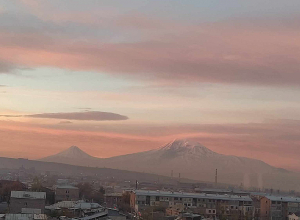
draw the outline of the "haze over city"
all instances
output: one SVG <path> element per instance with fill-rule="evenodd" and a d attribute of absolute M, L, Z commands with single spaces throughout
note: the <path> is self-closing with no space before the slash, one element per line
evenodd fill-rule
<path fill-rule="evenodd" d="M 227 1 L 181 1 L 173 0 L 155 1 L 135 0 L 119 1 L 103 0 L 99 1 L 55 0 L 48 1 L 18 0 L 8 1 L 0 0 L 0 157 L 40 159 L 64 150 L 74 145 L 95 157 L 105 158 L 156 149 L 176 139 L 187 138 L 200 143 L 216 153 L 259 159 L 273 166 L 300 172 L 299 152 L 300 134 L 300 81 L 299 66 L 300 60 L 299 19 L 300 4 L 299 0 L 281 1 L 277 0 Z"/>

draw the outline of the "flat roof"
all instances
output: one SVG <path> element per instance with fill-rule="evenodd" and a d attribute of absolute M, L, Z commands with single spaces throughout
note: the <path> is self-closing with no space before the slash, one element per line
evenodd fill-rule
<path fill-rule="evenodd" d="M 63 189 L 77 189 L 79 188 L 71 185 L 57 185 L 56 188 Z"/>
<path fill-rule="evenodd" d="M 151 191 L 141 190 L 137 190 L 135 191 L 134 191 L 136 195 L 145 196 L 159 196 L 174 197 L 193 198 L 209 199 L 222 200 L 228 200 L 235 201 L 233 200 L 240 201 L 252 201 L 252 199 L 248 196 L 228 195 L 209 194 L 203 193 L 188 193 L 161 191 Z"/>
<path fill-rule="evenodd" d="M 264 197 L 266 197 L 266 198 L 272 201 L 278 201 L 289 202 L 300 203 L 300 198 L 294 197 L 290 197 L 274 196 L 268 195 Z"/>
<path fill-rule="evenodd" d="M 47 219 L 47 215 L 43 214 L 5 214 L 5 219 L 8 220 L 33 220 L 31 219 L 38 220 L 45 220 Z"/>
<path fill-rule="evenodd" d="M 105 196 L 112 197 L 122 197 L 123 194 L 121 193 L 108 193 L 106 194 L 105 195 Z"/>
<path fill-rule="evenodd" d="M 222 189 L 206 188 L 202 188 L 204 189 L 199 188 L 195 188 L 195 191 L 203 192 L 204 193 L 208 193 L 213 192 L 213 193 L 234 194 L 250 194 L 250 192 L 244 191 L 237 189 Z"/>
<path fill-rule="evenodd" d="M 39 192 L 23 191 L 11 191 L 11 198 L 15 198 L 30 199 L 46 199 L 46 192 Z"/>

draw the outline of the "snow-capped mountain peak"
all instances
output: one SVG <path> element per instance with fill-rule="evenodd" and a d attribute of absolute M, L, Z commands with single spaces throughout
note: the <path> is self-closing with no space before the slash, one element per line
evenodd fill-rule
<path fill-rule="evenodd" d="M 199 156 L 205 156 L 217 154 L 217 153 L 214 152 L 205 147 L 199 143 L 195 141 L 187 139 L 175 139 L 175 140 L 158 149 L 158 151 L 164 152 L 164 154 L 180 155 L 187 154 L 191 154 Z"/>

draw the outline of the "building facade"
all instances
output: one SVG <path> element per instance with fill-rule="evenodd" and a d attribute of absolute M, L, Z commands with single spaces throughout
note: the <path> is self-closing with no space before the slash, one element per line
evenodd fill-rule
<path fill-rule="evenodd" d="M 151 206 L 161 206 L 167 208 L 179 207 L 180 205 L 184 207 L 183 210 L 190 210 L 194 213 L 210 218 L 242 219 L 252 219 L 255 211 L 252 203 L 252 199 L 248 196 L 225 195 L 193 193 L 164 192 L 162 191 L 152 191 L 136 190 L 131 193 L 131 208 L 135 210 L 136 212 L 140 212 L 144 207 Z"/>
<path fill-rule="evenodd" d="M 105 200 L 106 206 L 110 208 L 114 208 L 118 206 L 122 201 L 123 196 L 122 195 L 124 194 L 120 193 L 107 193 L 109 194 L 105 194 Z"/>
<path fill-rule="evenodd" d="M 13 214 L 20 214 L 22 213 L 22 209 L 40 209 L 42 214 L 43 214 L 45 209 L 46 193 L 44 192 L 39 192 L 19 191 L 12 191 L 11 194 L 9 208 L 9 212 Z"/>
<path fill-rule="evenodd" d="M 275 220 L 288 219 L 288 216 L 292 214 L 300 211 L 300 198 L 285 197 L 275 196 L 264 196 L 260 201 L 261 206 L 260 209 L 260 216 L 262 220 Z"/>
<path fill-rule="evenodd" d="M 57 186 L 55 189 L 55 202 L 68 201 L 75 201 L 79 200 L 79 188 L 69 185 L 65 185 L 63 186 Z"/>

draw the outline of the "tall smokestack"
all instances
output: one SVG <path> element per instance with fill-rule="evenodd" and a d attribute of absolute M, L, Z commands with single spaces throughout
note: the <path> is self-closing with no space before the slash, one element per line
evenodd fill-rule
<path fill-rule="evenodd" d="M 218 170 L 216 168 L 215 179 L 215 186 L 217 186 L 218 182 Z"/>

